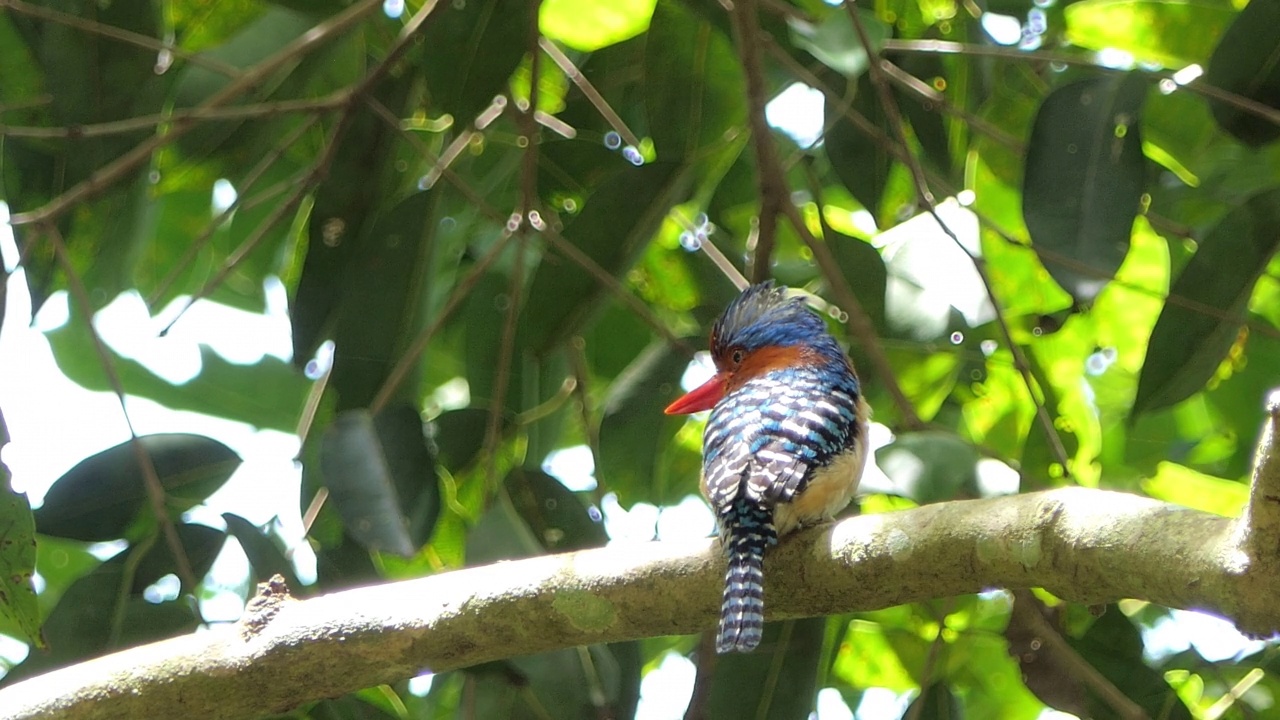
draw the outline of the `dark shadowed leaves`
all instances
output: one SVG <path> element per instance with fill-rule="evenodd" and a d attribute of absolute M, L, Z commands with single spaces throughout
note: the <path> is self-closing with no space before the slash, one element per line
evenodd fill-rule
<path fill-rule="evenodd" d="M 40 631 L 40 614 L 36 596 L 31 581 L 36 563 L 35 523 L 25 494 L 17 493 L 12 490 L 9 473 L 4 464 L 0 462 L 0 616 L 6 616 L 15 621 L 25 640 L 44 648 L 44 641 Z M 0 449 L 9 441 L 3 417 L 0 415 Z"/>
<path fill-rule="evenodd" d="M 242 517 L 231 513 L 223 513 L 222 517 L 227 524 L 227 532 L 238 541 L 252 567 L 251 577 L 254 581 L 263 582 L 277 574 L 281 575 L 290 589 L 296 594 L 302 587 L 293 570 L 293 566 L 284 555 L 285 541 L 270 527 L 260 529 Z"/>
<path fill-rule="evenodd" d="M 65 665 L 115 649 L 157 640 L 193 631 L 199 623 L 192 604 L 182 597 L 176 601 L 152 603 L 135 594 L 120 591 L 129 581 L 130 550 L 126 550 L 71 585 L 46 620 L 44 630 L 49 646 L 49 652 L 32 652 L 25 661 L 5 676 L 4 683 L 10 684 L 22 678 Z"/>
<path fill-rule="evenodd" d="M 105 541 L 123 537 L 141 513 L 150 511 L 145 481 L 132 441 L 127 441 L 82 460 L 52 485 L 42 506 L 34 512 L 39 533 L 87 541 Z M 201 502 L 221 486 L 241 463 L 240 457 L 224 444 L 206 437 L 186 434 L 145 435 L 137 440 L 150 458 L 165 494 L 167 510 L 176 515 Z"/>
<path fill-rule="evenodd" d="M 688 178 L 686 166 L 661 161 L 626 171 L 609 179 L 589 197 L 582 212 L 566 224 L 562 237 L 614 278 L 621 277 L 635 263 L 669 211 L 680 200 Z M 543 354 L 556 343 L 574 333 L 596 313 L 609 292 L 602 284 L 569 258 L 551 250 L 538 268 L 523 307 L 527 314 L 522 329 L 526 334 L 528 348 Z"/>
<path fill-rule="evenodd" d="M 182 523 L 176 526 L 177 533 L 195 579 L 199 582 L 208 572 L 224 544 L 226 532 L 200 524 Z M 146 588 L 166 576 L 179 574 L 178 565 L 164 537 L 158 537 L 135 567 L 131 591 L 136 595 L 141 595 Z"/>
<path fill-rule="evenodd" d="M 422 43 L 425 48 L 423 69 L 433 114 L 448 113 L 453 115 L 455 127 L 466 127 L 497 95 L 506 91 L 508 80 L 530 47 L 530 28 L 532 4 L 521 0 L 468 0 L 440 4 L 422 32 Z"/>
<path fill-rule="evenodd" d="M 909 498 L 921 504 L 977 496 L 976 463 L 979 457 L 972 445 L 949 433 L 934 431 L 900 434 L 893 443 L 876 452 L 876 462 L 894 482 L 896 494 Z"/>
<path fill-rule="evenodd" d="M 670 487 L 670 480 L 664 476 L 670 466 L 663 457 L 671 447 L 673 438 L 685 421 L 683 416 L 672 417 L 662 414 L 662 408 L 680 394 L 680 379 L 690 359 L 659 339 L 642 351 L 612 383 L 604 403 L 604 413 L 599 432 L 599 456 L 597 460 L 597 475 L 610 491 L 618 493 L 619 501 L 626 505 L 645 499 L 660 502 L 676 500 L 660 490 Z"/>
<path fill-rule="evenodd" d="M 320 467 L 334 504 L 348 532 L 360 543 L 371 550 L 410 556 L 434 526 L 440 504 L 433 465 L 418 416 L 411 407 L 393 406 L 375 418 L 363 409 L 341 412 L 325 432 L 320 454 Z"/>
<path fill-rule="evenodd" d="M 827 8 L 826 16 L 816 24 L 794 17 L 788 17 L 791 38 L 795 46 L 806 50 L 826 66 L 850 78 L 858 77 L 866 71 L 868 66 L 867 54 L 854 25 L 844 7 Z M 860 17 L 874 48 L 890 35 L 890 29 L 872 11 L 858 9 Z"/>
<path fill-rule="evenodd" d="M 1089 303 L 1114 275 L 1128 252 L 1130 233 L 1143 190 L 1145 167 L 1139 123 L 1148 82 L 1140 72 L 1091 78 L 1059 87 L 1044 100 L 1036 117 L 1028 145 L 1023 186 L 1023 215 L 1037 254 L 1054 279 L 1078 300 Z"/>
<path fill-rule="evenodd" d="M 746 99 L 742 91 L 745 85 L 741 64 L 727 36 L 706 19 L 692 12 L 679 3 L 663 0 L 657 4 L 645 42 L 644 64 L 646 101 L 654 143 L 660 159 L 668 161 L 692 159 L 701 151 L 724 142 L 730 129 L 746 123 Z"/>
<path fill-rule="evenodd" d="M 580 497 L 569 490 L 555 478 L 543 472 L 518 469 L 507 475 L 506 489 L 515 510 L 527 525 L 537 540 L 547 552 L 559 552 L 603 546 L 608 539 L 598 514 L 592 517 Z"/>
<path fill-rule="evenodd" d="M 1200 390 L 1214 373 L 1237 338 L 1253 287 L 1280 243 L 1280 190 L 1273 190 L 1255 196 L 1223 218 L 1201 243 L 1200 248 L 1170 288 L 1170 295 L 1190 302 L 1191 306 L 1167 301 L 1153 329 L 1139 380 L 1132 417 L 1176 404 Z"/>
<path fill-rule="evenodd" d="M 1209 84 L 1273 108 L 1280 108 L 1280 2 L 1252 2 L 1244 7 L 1221 38 L 1209 62 L 1204 80 Z M 1280 128 L 1272 121 L 1222 101 L 1213 101 L 1212 106 L 1214 117 L 1223 128 L 1240 140 L 1254 147 L 1260 147 L 1280 136 Z"/>
<path fill-rule="evenodd" d="M 829 100 L 825 106 L 826 124 L 828 128 L 824 141 L 824 147 L 833 170 L 842 183 L 864 208 L 878 217 L 880 204 L 885 192 L 893 160 L 885 142 L 881 142 L 874 134 L 878 131 L 880 137 L 888 137 L 891 130 L 869 79 L 865 76 L 849 82 L 846 102 L 838 103 Z"/>
<path fill-rule="evenodd" d="M 1143 657 L 1143 641 L 1138 629 L 1115 605 L 1110 605 L 1081 638 L 1067 638 L 1076 651 L 1123 694 L 1143 709 L 1151 717 L 1167 718 L 1171 720 L 1188 720 L 1192 717 L 1190 711 L 1161 673 L 1147 665 Z M 1089 699 L 1093 717 L 1114 717 L 1118 714 L 1112 705 L 1091 692 Z"/>
<path fill-rule="evenodd" d="M 201 347 L 201 372 L 196 377 L 182 384 L 173 384 L 154 374 L 139 362 L 119 356 L 108 348 L 109 355 L 125 392 L 130 395 L 146 397 L 174 410 L 187 410 L 247 423 L 259 427 L 291 432 L 295 430 L 301 408 L 310 382 L 287 362 L 271 356 L 264 356 L 259 362 L 249 365 L 233 364 L 207 347 Z M 113 389 L 84 322 L 74 313 L 68 323 L 46 334 L 60 370 L 70 379 L 89 390 L 109 392 Z"/>
<path fill-rule="evenodd" d="M 820 661 L 823 655 L 826 622 L 824 618 L 766 623 L 760 646 L 752 654 L 733 653 L 717 657 L 714 671 L 707 680 L 711 683 L 705 709 L 707 718 L 757 718 L 782 719 L 807 717 L 814 707 Z M 768 583 L 766 579 L 766 604 Z"/>

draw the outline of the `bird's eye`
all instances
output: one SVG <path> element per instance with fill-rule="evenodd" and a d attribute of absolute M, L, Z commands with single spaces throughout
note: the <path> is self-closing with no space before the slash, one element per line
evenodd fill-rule
<path fill-rule="evenodd" d="M 734 365 L 740 365 L 746 355 L 742 349 L 734 349 L 731 355 L 731 359 Z"/>

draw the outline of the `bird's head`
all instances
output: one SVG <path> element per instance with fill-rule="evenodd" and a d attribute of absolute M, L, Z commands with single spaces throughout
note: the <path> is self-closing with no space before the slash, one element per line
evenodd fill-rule
<path fill-rule="evenodd" d="M 847 363 L 844 354 L 828 332 L 822 319 L 805 305 L 801 298 L 787 296 L 787 287 L 776 287 L 768 281 L 747 288 L 728 306 L 713 327 L 710 338 L 710 350 L 717 372 L 710 380 L 679 398 L 664 410 L 668 414 L 686 414 L 713 408 L 725 395 L 749 380 L 779 368 L 831 362 Z"/>

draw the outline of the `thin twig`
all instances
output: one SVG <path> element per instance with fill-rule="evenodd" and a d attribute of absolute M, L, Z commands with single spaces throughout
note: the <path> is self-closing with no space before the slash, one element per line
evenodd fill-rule
<path fill-rule="evenodd" d="M 147 299 L 148 306 L 155 303 L 166 294 L 182 273 L 186 271 L 211 240 L 216 231 L 242 206 L 248 204 L 248 193 L 262 176 L 307 131 L 319 121 L 318 114 L 300 125 L 292 132 L 280 141 L 276 148 L 265 156 L 246 175 L 237 191 L 237 198 L 208 223 L 202 231 L 188 246 L 183 255 Z M 290 181 L 289 187 L 294 187 L 298 183 Z"/>
<path fill-rule="evenodd" d="M 197 125 L 193 121 L 174 122 L 166 132 L 149 137 L 127 152 L 94 172 L 87 178 L 35 210 L 16 214 L 11 217 L 10 225 L 44 224 L 57 219 L 72 208 L 83 204 L 149 160 L 155 150 L 176 140 Z M 368 15 L 382 8 L 382 0 L 362 0 L 332 18 L 321 23 L 292 41 L 272 56 L 232 80 L 223 88 L 196 107 L 201 111 L 225 105 L 244 93 L 260 86 L 272 74 L 285 65 L 296 61 L 332 38 L 356 25 Z M 15 0 L 1 0 L 11 3 Z"/>
<path fill-rule="evenodd" d="M 874 365 L 880 381 L 893 400 L 903 419 L 903 425 L 911 430 L 922 429 L 924 425 L 911 401 L 902 389 L 891 364 L 876 333 L 873 323 L 845 277 L 841 273 L 838 263 L 826 242 L 815 237 L 808 227 L 795 204 L 788 202 L 782 208 L 784 213 L 812 253 L 821 273 L 842 309 L 849 315 L 848 327 Z"/>
<path fill-rule="evenodd" d="M 431 325 L 418 334 L 388 375 L 369 407 L 370 414 L 377 414 L 389 403 L 395 391 L 399 388 L 413 368 L 429 342 L 438 332 L 468 296 L 473 288 L 506 247 L 510 235 L 504 232 L 501 237 L 454 288 L 448 299 L 433 321 Z"/>
<path fill-rule="evenodd" d="M 640 140 L 585 76 L 561 50 L 551 41 L 542 37 L 539 42 L 539 46 L 578 88 L 614 131 L 618 133 L 625 143 L 633 147 L 639 146 Z"/>
<path fill-rule="evenodd" d="M 884 53 L 928 53 L 951 54 L 975 57 L 988 57 L 1025 62 L 1031 61 L 1087 67 L 1106 72 L 1130 72 L 1129 69 L 1111 67 L 1099 64 L 1092 55 L 1082 55 L 1044 51 L 1023 51 L 1013 47 L 977 45 L 943 40 L 920 39 L 916 40 L 887 40 L 881 44 Z M 1179 83 L 1179 86 L 1197 94 L 1225 103 L 1280 126 L 1280 110 L 1235 93 L 1214 86 L 1200 79 L 1186 83 Z M 1155 77 L 1178 82 L 1174 73 L 1165 71 L 1160 72 L 1144 71 Z"/>
<path fill-rule="evenodd" d="M 1036 385 L 1024 352 L 1015 339 L 987 271 L 985 258 L 969 249 L 941 217 L 937 211 L 936 202 L 919 159 L 910 150 L 905 125 L 877 51 L 857 9 L 855 0 L 846 0 L 844 7 L 868 57 L 868 70 L 871 81 L 877 92 L 883 111 L 897 143 L 902 149 L 918 198 L 941 229 L 970 260 L 982 282 L 1003 338 L 1013 354 L 1014 365 L 1022 378 L 1035 408 L 1035 414 L 1047 437 L 1053 454 L 1063 469 L 1064 476 L 1070 477 L 1069 458 L 1064 444 L 1044 403 L 1036 394 Z"/>
<path fill-rule="evenodd" d="M 126 406 L 126 393 L 110 353 L 93 324 L 93 308 L 86 289 L 71 260 L 61 233 L 52 222 L 41 226 L 42 234 L 48 237 L 59 262 L 67 276 L 70 293 L 82 318 L 109 385 L 116 395 L 130 435 L 130 445 L 142 474 L 151 508 L 177 566 L 177 573 L 183 586 L 193 593 L 198 581 L 167 509 L 165 492 L 151 458 L 135 429 Z"/>
<path fill-rule="evenodd" d="M 294 113 L 320 113 L 334 109 L 348 100 L 345 93 L 340 91 L 322 99 L 290 100 L 224 107 L 200 108 L 147 115 L 106 122 L 80 125 L 55 127 L 43 127 L 0 125 L 0 136 L 42 139 L 69 139 L 74 140 L 123 134 L 144 130 L 149 130 L 165 124 L 201 121 L 222 121 L 267 118 Z"/>
<path fill-rule="evenodd" d="M 7 8 L 21 14 L 45 20 L 132 45 L 159 53 L 168 53 L 174 57 L 227 77 L 238 77 L 242 72 L 240 68 L 204 54 L 190 52 L 152 37 L 117 27 L 97 22 L 45 7 L 30 4 L 21 0 L 0 0 L 0 9 Z"/>
<path fill-rule="evenodd" d="M 1041 602 L 1028 590 L 1014 590 L 1013 612 L 1042 644 L 1044 649 L 1054 655 L 1072 676 L 1087 686 L 1120 717 L 1129 720 L 1142 720 L 1149 717 L 1146 712 L 1129 698 L 1076 651 L 1046 620 L 1040 610 Z"/>
<path fill-rule="evenodd" d="M 564 238 L 554 227 L 549 224 L 542 232 L 542 236 L 550 247 L 583 269 L 631 309 L 669 344 L 689 357 L 693 357 L 696 350 L 684 340 L 676 336 L 662 321 L 657 318 L 649 307 L 629 292 L 623 284 L 577 247 Z"/>
<path fill-rule="evenodd" d="M 748 108 L 748 123 L 756 159 L 760 206 L 757 225 L 753 233 L 755 242 L 749 276 L 753 282 L 762 282 L 770 276 L 772 254 L 776 245 L 777 217 L 784 204 L 790 203 L 789 193 L 783 175 L 771 171 L 775 167 L 780 167 L 777 152 L 765 114 L 766 105 L 768 100 L 760 54 L 760 30 L 758 21 L 756 0 L 737 0 L 730 12 L 734 37 L 746 80 L 746 93 Z"/>
<path fill-rule="evenodd" d="M 515 343 L 518 320 L 522 306 L 525 268 L 525 255 L 530 232 L 544 225 L 538 213 L 537 188 L 537 170 L 540 129 L 534 115 L 538 107 L 541 58 L 538 48 L 540 33 L 537 19 L 541 0 L 533 0 L 529 26 L 530 74 L 529 97 L 516 103 L 521 112 L 517 119 L 523 145 L 521 176 L 520 206 L 508 222 L 507 230 L 515 234 L 515 257 L 508 288 L 508 299 L 501 337 L 495 377 L 482 453 L 485 459 L 488 488 L 497 488 L 496 470 L 497 466 L 496 449 L 501 437 L 502 424 L 515 354 Z"/>

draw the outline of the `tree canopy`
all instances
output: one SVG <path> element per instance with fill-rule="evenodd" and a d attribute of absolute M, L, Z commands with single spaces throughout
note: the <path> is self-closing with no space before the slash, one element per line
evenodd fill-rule
<path fill-rule="evenodd" d="M 192 515 L 243 463 L 237 448 L 189 431 L 143 434 L 84 458 L 53 485 L 35 511 L 0 465 L 0 632 L 32 646 L 0 686 L 31 717 L 66 684 L 39 674 L 133 646 L 147 646 L 82 669 L 159 716 L 176 701 L 202 716 L 627 718 L 689 680 L 688 717 L 849 717 L 849 709 L 891 706 L 913 718 L 1039 718 L 1049 709 L 1084 717 L 1265 717 L 1280 692 L 1273 645 L 1259 642 L 1237 658 L 1207 657 L 1181 637 L 1190 617 L 1170 608 L 1208 608 L 1261 635 L 1280 629 L 1269 600 L 1280 587 L 1280 522 L 1267 507 L 1280 482 L 1274 439 L 1280 401 L 1263 402 L 1280 377 L 1280 2 L 1216 0 L 903 0 L 834 4 L 813 0 L 434 0 L 0 1 L 0 188 L 20 252 L 0 291 L 29 293 L 33 308 L 64 297 L 70 318 L 45 334 L 61 373 L 83 387 L 185 410 L 297 435 L 301 514 L 317 572 L 305 584 L 278 523 L 257 526 L 232 507 L 213 525 Z M 710 540 L 610 544 L 605 521 L 628 509 L 675 520 L 698 486 L 702 420 L 664 415 L 717 315 L 745 284 L 771 278 L 804 293 L 856 361 L 882 442 L 856 518 L 785 541 L 766 568 L 767 635 L 755 654 L 716 659 L 708 642 L 723 565 Z M 124 293 L 177 323 L 200 300 L 262 314 L 277 286 L 287 291 L 292 354 L 244 364 L 204 347 L 195 378 L 175 384 L 102 338 L 93 317 Z M 248 557 L 242 622 L 197 635 L 211 567 L 230 543 Z M 546 459 L 571 447 L 590 462 L 595 483 L 567 485 Z M 268 667 L 233 699 L 220 678 Z M 105 561 L 98 543 L 124 540 Z M 175 576 L 175 593 L 147 592 Z"/>

